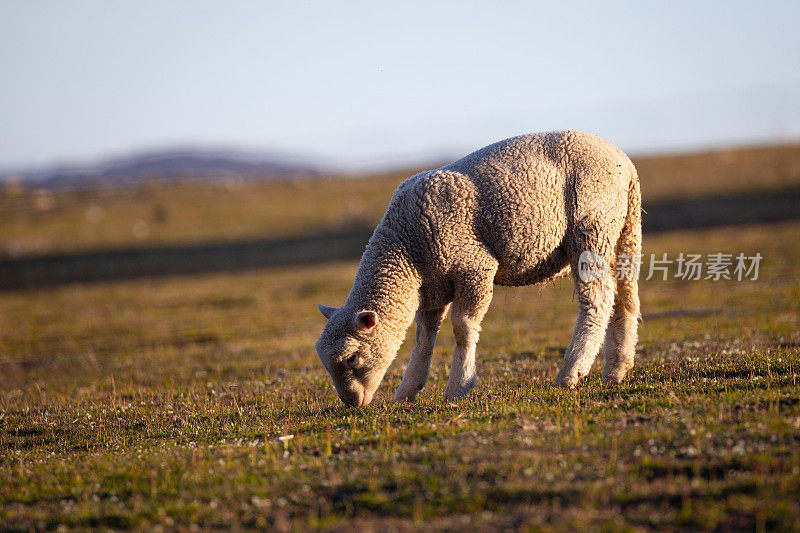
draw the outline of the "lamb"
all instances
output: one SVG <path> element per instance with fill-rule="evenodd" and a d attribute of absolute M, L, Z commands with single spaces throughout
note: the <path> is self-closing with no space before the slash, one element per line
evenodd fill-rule
<path fill-rule="evenodd" d="M 445 397 L 447 401 L 464 396 L 477 385 L 475 354 L 481 322 L 491 302 L 494 285 L 520 286 L 543 283 L 572 272 L 579 315 L 555 384 L 571 389 L 589 372 L 605 337 L 603 381 L 618 384 L 633 365 L 640 309 L 636 268 L 621 276 L 619 265 L 641 256 L 641 200 L 639 180 L 633 164 L 623 152 L 604 139 L 588 133 L 572 130 L 519 136 L 492 144 L 444 167 L 414 175 L 399 186 L 363 253 L 349 297 L 340 308 L 318 305 L 327 322 L 315 346 L 320 361 L 331 376 L 340 400 L 352 406 L 368 405 L 397 353 L 411 322 L 416 320 L 416 344 L 394 399 L 412 402 L 427 383 L 434 344 L 442 321 L 450 307 L 455 343 Z M 594 270 L 580 270 L 586 257 L 593 258 Z"/>

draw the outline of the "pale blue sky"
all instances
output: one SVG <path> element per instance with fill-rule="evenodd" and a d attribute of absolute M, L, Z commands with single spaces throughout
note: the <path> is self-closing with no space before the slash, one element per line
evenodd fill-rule
<path fill-rule="evenodd" d="M 117 1 L 35 2 L 0 2 L 0 167 L 119 154 L 145 148 L 193 144 L 306 154 L 351 167 L 401 163 L 425 156 L 462 153 L 507 136 L 549 129 L 572 128 L 590 129 L 635 152 L 800 137 L 800 2 L 413 2 L 287 2 Z"/>

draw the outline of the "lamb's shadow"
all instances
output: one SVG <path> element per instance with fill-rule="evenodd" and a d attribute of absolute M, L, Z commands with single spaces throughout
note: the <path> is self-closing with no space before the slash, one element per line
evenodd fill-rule
<path fill-rule="evenodd" d="M 273 239 L 254 239 L 224 242 L 210 242 L 147 248 L 82 252 L 6 259 L 0 260 L 0 290 L 13 290 L 51 286 L 74 282 L 86 282 L 218 272 L 231 272 L 290 265 L 315 264 L 359 258 L 373 229 L 360 223 L 339 230 L 320 232 L 295 238 Z M 800 219 L 800 186 L 786 189 L 670 200 L 646 203 L 643 221 L 645 234 L 685 229 L 770 223 Z"/>

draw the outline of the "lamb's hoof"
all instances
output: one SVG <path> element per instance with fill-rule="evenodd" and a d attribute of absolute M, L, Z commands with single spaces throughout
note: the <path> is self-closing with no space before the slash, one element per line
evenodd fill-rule
<path fill-rule="evenodd" d="M 610 385 L 617 385 L 621 383 L 624 379 L 627 373 L 633 366 L 633 364 L 622 364 L 614 368 L 607 371 L 604 367 L 602 378 L 603 382 Z"/>
<path fill-rule="evenodd" d="M 447 402 L 455 400 L 465 396 L 473 389 L 477 386 L 477 376 L 474 376 L 463 384 L 459 384 L 448 381 L 443 399 Z"/>
<path fill-rule="evenodd" d="M 566 389 L 573 389 L 576 387 L 579 380 L 579 377 L 575 375 L 559 375 L 555 381 L 556 386 Z"/>
<path fill-rule="evenodd" d="M 400 403 L 402 402 L 409 403 L 413 403 L 419 393 L 422 389 L 424 385 L 408 385 L 401 383 L 396 392 L 394 396 L 394 402 Z"/>
<path fill-rule="evenodd" d="M 604 372 L 602 376 L 602 382 L 607 385 L 618 385 L 623 381 L 625 373 L 613 372 L 608 373 Z"/>

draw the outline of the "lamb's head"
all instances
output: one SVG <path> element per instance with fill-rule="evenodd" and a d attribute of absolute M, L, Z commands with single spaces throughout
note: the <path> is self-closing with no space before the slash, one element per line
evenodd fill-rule
<path fill-rule="evenodd" d="M 338 308 L 320 305 L 319 309 L 328 321 L 315 345 L 317 355 L 332 378 L 339 398 L 345 403 L 352 406 L 364 406 L 370 403 L 396 352 L 385 342 L 379 317 L 376 312 L 369 310 L 350 310 L 347 305 Z"/>

